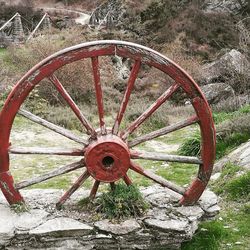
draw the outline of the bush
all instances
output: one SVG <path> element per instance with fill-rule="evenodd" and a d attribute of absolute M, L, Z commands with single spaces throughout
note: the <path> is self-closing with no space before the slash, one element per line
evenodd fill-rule
<path fill-rule="evenodd" d="M 198 156 L 200 155 L 201 147 L 200 148 L 201 141 L 201 137 L 200 133 L 196 132 L 196 133 L 192 135 L 192 136 L 185 140 L 183 144 L 179 147 L 178 152 L 180 155 L 193 156 Z"/>
<path fill-rule="evenodd" d="M 99 197 L 95 200 L 93 205 L 98 208 L 98 212 L 104 217 L 110 219 L 122 219 L 130 217 L 135 217 L 143 215 L 149 206 L 145 201 L 138 189 L 138 188 L 132 185 L 127 187 L 125 184 L 117 184 L 114 190 L 111 190 L 106 193 L 104 193 Z"/>

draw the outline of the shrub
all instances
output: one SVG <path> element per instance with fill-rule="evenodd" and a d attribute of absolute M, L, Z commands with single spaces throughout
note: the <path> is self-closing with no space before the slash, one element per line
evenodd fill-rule
<path fill-rule="evenodd" d="M 178 152 L 180 155 L 193 156 L 199 156 L 200 154 L 200 149 L 201 151 L 200 145 L 201 141 L 201 137 L 200 133 L 197 132 L 195 133 L 187 139 L 185 140 L 183 144 L 179 147 Z"/>
<path fill-rule="evenodd" d="M 132 185 L 127 187 L 125 184 L 117 184 L 114 190 L 111 190 L 106 193 L 104 193 L 94 201 L 94 207 L 98 207 L 98 212 L 104 217 L 110 219 L 121 219 L 131 217 L 135 217 L 143 215 L 146 210 L 149 206 L 143 198 L 138 189 L 138 188 Z"/>

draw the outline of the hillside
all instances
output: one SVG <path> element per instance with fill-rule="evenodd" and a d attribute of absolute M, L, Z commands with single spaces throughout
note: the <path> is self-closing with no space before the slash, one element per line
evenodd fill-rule
<path fill-rule="evenodd" d="M 215 220 L 201 223 L 192 240 L 183 244 L 181 250 L 220 250 L 224 249 L 245 250 L 250 244 L 250 173 L 250 21 L 250 0 L 180 0 L 176 1 L 166 0 L 83 0 L 52 0 L 28 0 L 0 1 L 0 26 L 18 11 L 21 15 L 26 39 L 44 14 L 43 8 L 53 8 L 49 15 L 52 27 L 39 29 L 32 39 L 18 43 L 6 42 L 0 37 L 0 134 L 2 125 L 9 121 L 9 110 L 5 113 L 6 119 L 1 118 L 1 112 L 7 97 L 15 83 L 36 64 L 52 54 L 68 47 L 91 41 L 110 40 L 122 40 L 146 46 L 159 52 L 167 59 L 142 48 L 124 44 L 98 45 L 87 50 L 79 48 L 66 56 L 60 56 L 54 61 L 55 71 L 44 71 L 48 75 L 33 89 L 22 103 L 21 108 L 40 118 L 40 124 L 34 116 L 17 114 L 11 129 L 10 140 L 5 146 L 10 144 L 10 170 L 14 177 L 16 183 L 32 176 L 45 175 L 59 166 L 70 165 L 74 159 L 85 161 L 86 145 L 96 141 L 95 133 L 103 139 L 106 133 L 115 133 L 113 136 L 119 145 L 128 145 L 129 159 L 151 173 L 153 177 L 157 176 L 177 184 L 180 190 L 186 190 L 195 179 L 204 186 L 210 173 L 201 173 L 205 162 L 215 160 L 215 165 L 208 188 L 218 195 L 220 208 L 216 205 L 209 212 L 215 216 Z M 36 184 L 34 188 L 68 190 L 83 173 L 80 169 L 44 182 Z M 140 175 L 129 166 L 128 175 L 122 177 L 128 184 L 130 178 L 137 187 L 146 188 L 154 183 L 151 178 Z M 17 108 L 15 101 L 32 87 L 34 79 L 43 72 L 38 70 L 27 79 L 8 101 Z M 74 23 L 79 14 L 69 14 L 68 10 L 76 10 L 91 15 L 89 24 L 82 25 Z M 117 157 L 110 154 L 99 160 L 98 164 L 109 170 Z M 212 117 L 202 94 L 192 82 L 185 72 L 191 76 L 204 94 L 212 111 Z M 88 179 L 81 188 L 88 193 L 95 185 Z M 97 49 L 103 52 L 106 47 L 111 56 L 96 56 L 93 51 Z M 168 216 L 168 210 L 158 214 L 159 220 Z M 110 147 L 98 151 L 94 158 L 97 158 Z M 103 193 L 109 189 L 103 182 L 100 189 Z M 1 162 L 1 142 L 7 139 L 3 135 L 0 139 L 0 164 Z M 213 137 L 213 126 L 206 126 L 214 121 L 216 132 Z M 179 70 L 171 61 L 172 60 L 186 71 Z M 164 199 L 164 209 L 172 209 Z M 103 218 L 96 209 L 95 219 Z M 11 35 L 13 30 L 9 25 L 6 34 Z M 216 137 L 216 155 L 212 141 Z M 203 154 L 205 146 L 210 144 L 210 149 Z M 63 9 L 67 11 L 58 12 L 54 9 Z M 46 62 L 43 67 L 49 66 L 51 62 Z M 123 207 L 120 203 L 113 208 Z M 63 62 L 67 64 L 56 67 Z M 9 103 L 4 108 L 9 109 Z M 143 53 L 142 64 L 140 57 Z M 82 213 L 74 210 L 78 215 Z M 111 189 L 115 186 L 111 183 Z"/>

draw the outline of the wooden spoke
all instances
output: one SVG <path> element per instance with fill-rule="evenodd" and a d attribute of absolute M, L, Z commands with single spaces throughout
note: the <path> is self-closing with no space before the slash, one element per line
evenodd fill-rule
<path fill-rule="evenodd" d="M 94 184 L 90 193 L 90 197 L 89 195 L 90 200 L 93 200 L 95 197 L 100 184 L 100 181 L 96 180 L 94 183 Z"/>
<path fill-rule="evenodd" d="M 76 104 L 70 96 L 66 90 L 58 79 L 55 75 L 51 75 L 49 78 L 49 79 L 53 84 L 59 92 L 64 99 L 68 104 L 72 110 L 78 118 L 82 124 L 86 129 L 88 134 L 93 135 L 91 136 L 96 137 L 96 133 L 95 130 L 90 123 L 82 113 L 78 106 Z"/>
<path fill-rule="evenodd" d="M 185 189 L 171 182 L 166 180 L 162 177 L 155 174 L 148 170 L 146 170 L 142 168 L 138 165 L 132 162 L 131 163 L 130 169 L 131 169 L 136 172 L 154 181 L 159 184 L 172 190 L 178 193 L 183 195 L 185 193 Z"/>
<path fill-rule="evenodd" d="M 141 61 L 137 60 L 134 65 L 131 72 L 126 90 L 124 94 L 123 100 L 116 118 L 112 131 L 113 134 L 117 134 L 119 130 L 120 125 L 126 109 L 132 91 L 138 74 L 140 69 L 141 63 Z"/>
<path fill-rule="evenodd" d="M 90 175 L 87 170 L 77 179 L 77 180 L 68 191 L 64 194 L 56 205 L 57 209 L 61 209 L 62 206 L 71 196 L 84 182 Z"/>
<path fill-rule="evenodd" d="M 84 149 L 67 149 L 49 148 L 51 149 L 45 148 L 26 147 L 10 147 L 9 149 L 9 153 L 14 154 L 33 154 L 50 155 L 54 155 L 71 156 L 84 156 Z"/>
<path fill-rule="evenodd" d="M 77 169 L 85 167 L 83 161 L 79 161 L 59 168 L 51 171 L 40 176 L 24 181 L 21 182 L 15 185 L 17 189 L 22 189 L 29 186 L 46 181 L 47 180 L 55 177 L 64 174 L 68 173 Z"/>
<path fill-rule="evenodd" d="M 136 138 L 128 142 L 129 146 L 129 147 L 133 147 L 137 145 L 146 141 L 151 140 L 160 136 L 162 136 L 172 132 L 196 123 L 200 119 L 195 115 L 183 121 L 181 121 L 172 125 L 164 127 L 164 128 L 157 130 L 142 136 Z"/>
<path fill-rule="evenodd" d="M 88 145 L 88 142 L 85 140 L 76 136 L 70 131 L 64 128 L 47 121 L 47 120 L 41 118 L 35 115 L 28 111 L 21 109 L 17 113 L 28 119 L 45 127 L 69 139 L 81 144 L 86 145 L 84 146 Z"/>
<path fill-rule="evenodd" d="M 176 162 L 192 164 L 202 164 L 202 161 L 197 157 L 185 156 L 173 155 L 169 155 L 164 153 L 139 151 L 132 151 L 131 154 L 131 158 L 134 159 L 141 159 L 152 160 L 161 161 Z"/>
<path fill-rule="evenodd" d="M 128 176 L 127 173 L 123 178 L 124 182 L 129 186 L 130 185 L 132 185 L 132 181 L 131 180 Z"/>
<path fill-rule="evenodd" d="M 122 138 L 125 140 L 134 130 L 138 128 L 141 123 L 142 123 L 154 113 L 163 103 L 173 95 L 180 86 L 178 83 L 175 83 L 156 100 L 150 107 L 133 122 L 130 125 L 126 130 L 122 132 Z"/>
<path fill-rule="evenodd" d="M 104 118 L 104 110 L 103 99 L 101 83 L 100 78 L 99 62 L 98 57 L 93 57 L 92 60 L 92 65 L 94 78 L 95 88 L 96 98 L 98 109 L 99 116 L 99 120 L 101 132 L 102 135 L 107 134 Z"/>

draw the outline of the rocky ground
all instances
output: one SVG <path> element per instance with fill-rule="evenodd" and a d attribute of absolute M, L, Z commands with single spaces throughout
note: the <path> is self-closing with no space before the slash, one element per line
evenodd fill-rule
<path fill-rule="evenodd" d="M 79 212 L 76 208 L 76 203 L 81 199 L 88 196 L 89 190 L 82 191 L 75 193 L 62 211 L 55 210 L 55 203 L 63 193 L 63 190 L 36 189 L 23 191 L 22 193 L 26 200 L 29 208 L 28 212 L 21 212 L 17 214 L 11 210 L 2 196 L 0 198 L 0 207 L 1 213 L 0 222 L 0 247 L 6 247 L 6 249 L 74 249 L 78 248 L 91 249 L 157 249 L 161 248 L 168 249 L 179 249 L 182 242 L 190 240 L 197 229 L 200 221 L 209 220 L 219 213 L 218 198 L 212 191 L 205 191 L 196 206 L 180 207 L 176 202 L 181 198 L 176 193 L 160 186 L 155 185 L 150 187 L 141 189 L 142 194 L 151 205 L 151 207 L 142 218 L 133 218 L 118 222 L 112 222 L 108 220 L 94 220 L 85 212 Z"/>

